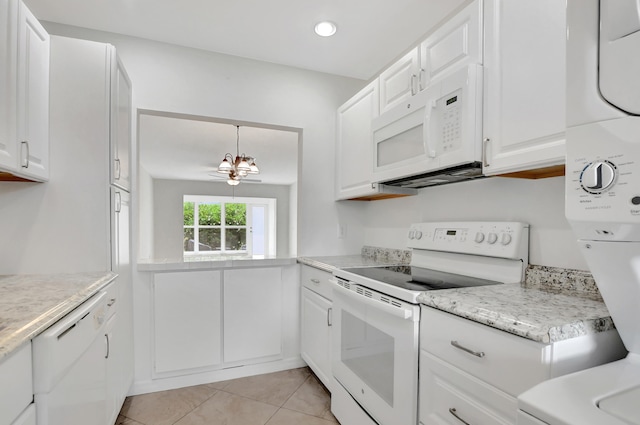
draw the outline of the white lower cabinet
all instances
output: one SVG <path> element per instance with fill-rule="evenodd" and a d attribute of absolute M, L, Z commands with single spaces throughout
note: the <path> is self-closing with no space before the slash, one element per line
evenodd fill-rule
<path fill-rule="evenodd" d="M 155 373 L 173 372 L 214 366 L 222 363 L 221 350 L 221 307 L 221 273 L 217 271 L 195 271 L 185 272 L 157 273 L 154 278 L 153 296 L 154 300 L 154 333 Z"/>
<path fill-rule="evenodd" d="M 223 357 L 225 364 L 240 362 L 244 364 L 268 360 L 282 358 L 282 272 L 279 267 L 273 268 L 256 268 L 225 270 L 224 275 L 224 323 L 223 327 L 224 353 Z"/>
<path fill-rule="evenodd" d="M 422 305 L 420 331 L 419 420 L 422 425 L 464 424 L 477 425 L 515 425 L 517 416 L 517 395 L 541 382 L 558 376 L 619 359 L 625 355 L 625 350 L 616 331 L 603 332 L 548 344 L 536 342 Z"/>
<path fill-rule="evenodd" d="M 9 424 L 26 424 L 33 423 L 28 421 L 23 412 L 32 403 L 33 399 L 32 360 L 31 342 L 29 342 L 0 362 L 0 396 L 0 424 L 4 425 Z M 12 383 L 7 386 L 6 383 Z"/>
<path fill-rule="evenodd" d="M 292 307 L 282 300 L 287 298 L 284 292 L 283 271 L 281 267 L 254 268 L 198 271 L 163 272 L 155 273 L 153 281 L 153 354 L 154 361 L 153 374 L 155 378 L 172 377 L 274 361 L 284 358 L 283 342 L 290 331 L 283 332 L 284 317 Z"/>
<path fill-rule="evenodd" d="M 332 310 L 331 289 L 329 281 L 331 274 L 302 264 L 301 269 L 302 295 L 301 300 L 301 355 L 304 360 L 329 391 L 331 391 L 333 379 L 331 368 L 331 350 Z"/>

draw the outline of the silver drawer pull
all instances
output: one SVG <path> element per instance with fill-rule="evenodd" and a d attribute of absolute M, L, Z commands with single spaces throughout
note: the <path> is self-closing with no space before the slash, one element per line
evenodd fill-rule
<path fill-rule="evenodd" d="M 320 284 L 320 280 L 318 279 L 312 278 L 310 279 L 312 283 L 316 284 Z"/>
<path fill-rule="evenodd" d="M 470 425 L 470 424 L 461 418 L 457 413 L 456 409 L 454 408 L 449 408 L 449 412 L 457 419 L 462 423 L 466 425 Z"/>
<path fill-rule="evenodd" d="M 477 357 L 482 358 L 485 356 L 485 353 L 472 350 L 461 345 L 456 341 L 452 340 L 451 343 L 452 346 L 468 353 Z"/>

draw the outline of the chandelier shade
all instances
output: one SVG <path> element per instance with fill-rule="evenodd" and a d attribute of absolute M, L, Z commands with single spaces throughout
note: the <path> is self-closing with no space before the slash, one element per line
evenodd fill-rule
<path fill-rule="evenodd" d="M 230 185 L 235 186 L 239 184 L 243 178 L 250 174 L 258 174 L 260 171 L 255 162 L 255 158 L 244 154 L 240 154 L 239 143 L 239 126 L 236 126 L 237 130 L 237 136 L 236 145 L 237 151 L 235 159 L 231 153 L 226 153 L 223 159 L 218 167 L 217 172 L 228 176 L 227 183 Z"/>

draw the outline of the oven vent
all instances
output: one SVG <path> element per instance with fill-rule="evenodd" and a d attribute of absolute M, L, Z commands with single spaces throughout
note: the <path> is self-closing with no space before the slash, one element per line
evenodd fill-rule
<path fill-rule="evenodd" d="M 365 296 L 369 298 L 372 298 L 373 296 L 372 292 L 368 290 L 365 290 L 364 295 Z"/>
<path fill-rule="evenodd" d="M 400 308 L 402 308 L 402 304 L 398 301 L 394 299 L 386 297 L 381 295 L 380 297 L 380 301 L 393 306 Z"/>
<path fill-rule="evenodd" d="M 357 287 L 356 290 L 356 292 L 360 295 L 364 295 L 364 289 L 361 287 Z"/>

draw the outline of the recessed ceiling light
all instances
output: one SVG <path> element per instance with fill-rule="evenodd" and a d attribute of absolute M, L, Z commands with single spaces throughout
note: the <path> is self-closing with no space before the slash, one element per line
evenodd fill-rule
<path fill-rule="evenodd" d="M 334 35 L 337 29 L 335 24 L 329 21 L 324 21 L 317 23 L 315 26 L 315 32 L 320 36 L 324 37 L 328 37 Z"/>

